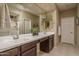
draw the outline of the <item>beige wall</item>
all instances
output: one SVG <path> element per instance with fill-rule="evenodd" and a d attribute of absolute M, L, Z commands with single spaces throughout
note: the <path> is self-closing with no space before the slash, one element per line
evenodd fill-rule
<path fill-rule="evenodd" d="M 0 23 L 1 21 L 1 12 L 0 13 Z M 1 7 L 0 6 L 0 11 L 1 11 Z M 0 25 L 1 27 L 1 22 Z"/>
<path fill-rule="evenodd" d="M 71 8 L 73 9 L 63 11 L 59 14 L 61 14 L 61 18 L 65 17 L 76 16 L 76 8 Z"/>
<path fill-rule="evenodd" d="M 77 44 L 79 47 L 79 25 L 77 25 Z M 77 6 L 77 15 L 79 18 L 79 3 Z"/>
<path fill-rule="evenodd" d="M 54 41 L 55 46 L 58 46 L 59 44 L 59 37 L 58 33 L 59 31 L 58 30 L 60 17 L 59 11 L 56 7 L 56 10 L 54 10 L 53 17 L 55 23 L 54 24 L 54 30 L 55 34 Z"/>
<path fill-rule="evenodd" d="M 40 31 L 50 31 L 55 33 L 54 40 L 54 45 L 57 46 L 59 42 L 58 32 L 59 20 L 60 19 L 59 16 L 60 18 L 58 9 L 55 9 L 55 10 L 49 13 L 47 13 L 48 19 L 49 21 L 51 18 L 50 25 L 50 26 L 47 30 L 43 28 L 46 28 L 44 26 L 44 22 L 42 25 L 43 18 L 42 20 L 43 15 L 44 15 L 46 14 L 40 15 L 39 26 L 40 24 Z"/>

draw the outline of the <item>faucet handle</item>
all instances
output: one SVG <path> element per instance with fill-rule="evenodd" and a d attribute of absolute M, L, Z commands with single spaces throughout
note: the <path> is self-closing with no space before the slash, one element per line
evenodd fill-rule
<path fill-rule="evenodd" d="M 13 35 L 13 39 L 18 39 L 19 37 L 19 35 Z"/>

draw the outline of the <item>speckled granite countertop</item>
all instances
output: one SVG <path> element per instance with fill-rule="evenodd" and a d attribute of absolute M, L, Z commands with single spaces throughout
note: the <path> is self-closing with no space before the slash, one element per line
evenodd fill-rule
<path fill-rule="evenodd" d="M 0 52 L 13 48 L 14 48 L 18 46 L 22 45 L 26 43 L 29 43 L 33 41 L 38 40 L 45 37 L 49 36 L 54 34 L 54 32 L 48 32 L 44 33 L 42 32 L 38 34 L 39 35 L 34 36 L 33 37 L 31 33 L 27 34 L 25 34 L 19 35 L 19 39 L 13 39 L 13 37 L 12 36 L 8 36 L 0 37 Z"/>

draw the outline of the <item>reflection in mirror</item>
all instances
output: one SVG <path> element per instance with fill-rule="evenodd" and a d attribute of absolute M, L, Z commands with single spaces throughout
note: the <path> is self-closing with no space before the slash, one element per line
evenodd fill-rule
<path fill-rule="evenodd" d="M 54 22 L 53 22 L 53 17 L 51 13 L 43 14 L 43 15 L 41 15 L 41 20 L 43 20 L 41 21 L 41 31 L 45 32 L 44 31 L 46 32 L 50 30 L 50 31 L 53 31 L 53 28 L 54 28 L 53 25 L 54 25 Z M 43 15 L 45 15 L 43 16 Z M 44 17 L 44 16 L 46 16 Z"/>
<path fill-rule="evenodd" d="M 0 8 L 1 13 L 0 14 L 0 36 L 6 36 L 14 34 L 16 31 L 16 25 L 17 27 L 16 23 L 17 19 L 18 19 L 18 15 L 17 14 L 12 12 L 12 10 L 10 10 L 10 8 L 8 4 L 2 4 L 2 6 Z"/>
<path fill-rule="evenodd" d="M 38 35 L 39 29 L 39 28 L 38 24 L 33 24 L 33 27 L 31 28 L 31 32 L 33 36 L 36 35 Z"/>
<path fill-rule="evenodd" d="M 5 4 L 2 5 L 2 7 L 0 7 L 0 11 L 2 12 L 0 13 L 0 36 L 14 35 L 17 34 L 17 31 L 19 34 L 27 34 L 27 33 L 31 33 L 31 26 L 33 26 L 34 23 L 36 24 L 37 22 L 35 22 L 38 19 L 38 16 L 35 15 L 29 12 L 26 9 L 24 9 L 25 8 L 22 4 L 18 4 L 18 3 L 9 3 L 7 4 L 8 9 L 7 10 L 9 11 L 7 12 L 10 19 L 11 19 L 11 22 L 10 22 L 11 24 L 10 24 L 11 28 L 7 28 L 5 27 L 6 25 L 4 20 L 5 20 Z M 8 24 L 8 21 L 7 24 Z M 6 15 L 7 16 L 7 15 Z M 7 17 L 6 18 L 7 18 Z M 8 19 L 7 19 L 8 20 Z M 39 22 L 38 22 L 39 23 Z"/>
<path fill-rule="evenodd" d="M 11 28 L 10 35 L 17 35 L 18 34 L 19 36 L 18 30 L 19 32 L 18 27 L 19 23 L 18 22 L 18 17 L 20 16 L 12 12 L 10 12 L 11 24 Z"/>
<path fill-rule="evenodd" d="M 19 34 L 26 34 L 31 32 L 31 20 L 28 18 L 26 18 L 21 21 L 20 22 L 19 27 L 20 25 L 19 30 Z"/>
<path fill-rule="evenodd" d="M 46 22 L 45 20 L 45 27 L 46 29 L 49 28 L 50 24 L 51 23 L 47 20 Z"/>
<path fill-rule="evenodd" d="M 10 30 L 11 26 L 11 20 L 9 14 L 9 8 L 7 4 L 2 4 L 2 6 L 0 6 L 0 12 L 1 10 L 0 17 L 0 36 L 5 36 L 9 35 Z"/>

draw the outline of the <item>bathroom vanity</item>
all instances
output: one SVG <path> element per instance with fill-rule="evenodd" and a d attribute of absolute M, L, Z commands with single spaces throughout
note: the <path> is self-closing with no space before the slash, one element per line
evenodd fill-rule
<path fill-rule="evenodd" d="M 17 39 L 14 39 L 10 38 L 10 40 L 8 36 L 8 38 L 6 37 L 8 39 L 4 39 L 2 38 L 3 39 L 0 38 L 1 39 L 0 44 L 0 56 L 37 56 L 37 43 L 40 43 L 40 50 L 46 53 L 49 53 L 52 49 L 54 46 L 54 33 L 48 33 L 44 34 L 40 33 L 40 34 L 36 36 L 32 36 L 31 34 L 26 34 L 18 36 L 21 38 Z"/>

